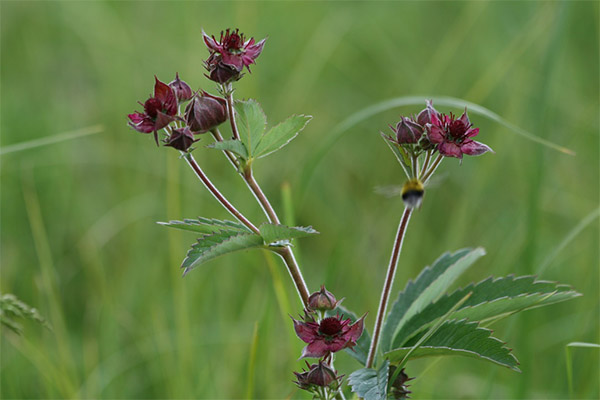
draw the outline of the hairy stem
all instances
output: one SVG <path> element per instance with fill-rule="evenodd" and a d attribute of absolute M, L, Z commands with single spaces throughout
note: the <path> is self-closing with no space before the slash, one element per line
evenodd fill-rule
<path fill-rule="evenodd" d="M 184 157 L 188 164 L 193 170 L 205 186 L 211 193 L 236 219 L 254 232 L 258 234 L 260 233 L 257 227 L 255 226 L 231 204 L 218 190 L 208 178 L 190 153 L 185 153 Z"/>
<path fill-rule="evenodd" d="M 432 153 L 432 151 L 430 150 L 428 150 L 425 157 L 422 168 L 418 176 L 421 178 L 427 169 L 428 168 Z"/>
<path fill-rule="evenodd" d="M 412 212 L 412 208 L 406 207 L 400 221 L 391 256 L 382 292 L 376 320 L 373 331 L 373 336 L 366 364 L 367 369 L 373 367 L 381 331 L 386 311 L 389 297 L 391 291 L 404 238 L 410 217 Z"/>
<path fill-rule="evenodd" d="M 226 97 L 226 100 L 229 118 L 232 130 L 233 138 L 239 140 L 240 140 L 239 131 L 238 132 L 235 115 L 232 84 L 223 84 L 223 91 Z"/>
<path fill-rule="evenodd" d="M 295 285 L 304 306 L 308 306 L 309 291 L 298 264 L 290 247 L 288 246 L 276 251 L 282 258 Z M 248 165 L 241 175 L 258 202 L 271 223 L 276 224 L 281 224 L 277 214 L 259 185 L 254 178 L 250 164 Z M 230 86 L 224 87 L 223 88 L 226 98 L 233 137 L 238 140 L 240 139 L 239 132 L 235 121 L 233 91 Z M 237 170 L 238 165 L 232 154 L 225 153 Z M 220 134 L 216 129 L 213 135 L 216 140 L 223 140 Z"/>

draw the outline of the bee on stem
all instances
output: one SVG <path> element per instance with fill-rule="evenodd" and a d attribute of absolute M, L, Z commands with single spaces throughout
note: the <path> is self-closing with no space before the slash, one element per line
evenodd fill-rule
<path fill-rule="evenodd" d="M 414 178 L 407 181 L 403 186 L 401 192 L 401 196 L 404 203 L 408 208 L 413 208 L 420 207 L 424 194 L 424 184 L 418 179 Z"/>

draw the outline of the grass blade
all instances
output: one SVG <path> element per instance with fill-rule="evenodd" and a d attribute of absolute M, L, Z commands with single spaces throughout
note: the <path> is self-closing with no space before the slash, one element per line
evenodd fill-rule
<path fill-rule="evenodd" d="M 101 124 L 88 127 L 41 138 L 1 147 L 0 150 L 0 155 L 41 147 L 58 143 L 102 132 L 104 128 Z"/>

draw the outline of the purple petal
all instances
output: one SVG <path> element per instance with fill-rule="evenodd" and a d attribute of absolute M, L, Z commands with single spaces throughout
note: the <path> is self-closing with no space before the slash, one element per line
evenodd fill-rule
<path fill-rule="evenodd" d="M 439 126 L 435 125 L 430 125 L 428 136 L 430 141 L 435 144 L 439 144 L 443 142 L 445 137 L 445 132 Z"/>
<path fill-rule="evenodd" d="M 440 144 L 438 149 L 440 153 L 441 154 L 447 157 L 451 157 L 462 158 L 462 154 L 461 149 L 457 144 L 450 142 L 446 142 L 446 141 Z"/>
<path fill-rule="evenodd" d="M 479 132 L 479 128 L 470 128 L 466 133 L 465 131 L 465 136 L 468 137 L 475 137 Z"/>
<path fill-rule="evenodd" d="M 175 120 L 175 118 L 159 111 L 157 114 L 156 120 L 154 121 L 154 125 L 153 130 L 159 130 L 165 127 Z"/>
<path fill-rule="evenodd" d="M 467 114 L 466 107 L 465 110 L 459 119 L 461 122 L 467 126 L 470 126 L 471 124 Z"/>
<path fill-rule="evenodd" d="M 297 335 L 300 339 L 307 343 L 311 343 L 318 338 L 317 330 L 319 325 L 315 323 L 306 323 L 298 321 L 292 318 L 294 323 L 294 328 Z"/>
<path fill-rule="evenodd" d="M 216 52 L 220 52 L 222 51 L 222 47 L 217 44 L 216 40 L 208 35 L 202 30 L 202 32 L 203 38 L 205 43 L 209 49 Z"/>
<path fill-rule="evenodd" d="M 494 152 L 491 148 L 484 144 L 479 142 L 473 141 L 469 141 L 462 144 L 460 148 L 463 153 L 472 156 L 476 156 L 481 155 L 487 152 Z"/>
<path fill-rule="evenodd" d="M 310 343 L 303 349 L 302 354 L 300 358 L 306 358 L 310 357 L 319 358 L 324 356 L 329 353 L 328 345 L 323 341 L 315 341 Z"/>
<path fill-rule="evenodd" d="M 229 67 L 234 69 L 239 72 L 242 70 L 244 65 L 242 56 L 238 54 L 231 54 L 227 52 L 223 52 L 222 55 L 221 63 Z"/>
<path fill-rule="evenodd" d="M 358 339 L 359 339 L 363 332 L 364 324 L 364 318 L 366 317 L 366 313 L 358 320 L 353 324 L 352 324 L 343 336 L 346 339 L 354 344 L 355 344 Z"/>

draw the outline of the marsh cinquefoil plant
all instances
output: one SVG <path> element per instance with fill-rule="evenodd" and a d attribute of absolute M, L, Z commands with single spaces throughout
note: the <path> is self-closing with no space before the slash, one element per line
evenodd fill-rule
<path fill-rule="evenodd" d="M 199 237 L 188 252 L 182 263 L 184 274 L 204 263 L 227 253 L 254 248 L 269 250 L 281 257 L 297 290 L 302 306 L 299 318 L 292 321 L 296 334 L 306 345 L 299 358 L 316 359 L 295 375 L 295 385 L 320 399 L 343 398 L 350 390 L 365 399 L 407 398 L 410 392 L 407 383 L 410 379 L 406 371 L 406 363 L 414 358 L 459 355 L 491 362 L 518 371 L 518 362 L 509 349 L 485 327 L 494 321 L 517 312 L 570 299 L 579 295 L 568 286 L 539 280 L 532 276 L 490 278 L 448 293 L 449 288 L 457 278 L 485 253 L 482 248 L 466 249 L 445 253 L 427 267 L 399 293 L 389 312 L 387 310 L 403 242 L 412 213 L 419 208 L 425 193 L 425 186 L 444 159 L 478 156 L 492 151 L 489 147 L 472 139 L 480 132 L 472 124 L 465 110 L 461 117 L 437 111 L 430 100 L 418 115 L 402 117 L 389 134 L 382 134 L 406 175 L 401 197 L 406 205 L 401 215 L 371 335 L 364 327 L 366 310 L 361 318 L 343 307 L 333 294 L 323 286 L 311 294 L 294 255 L 292 241 L 319 233 L 311 227 L 284 226 L 253 174 L 254 163 L 285 146 L 303 130 L 312 117 L 297 114 L 268 129 L 264 113 L 257 100 L 234 100 L 234 86 L 261 54 L 266 40 L 247 39 L 237 30 L 227 30 L 218 38 L 202 33 L 209 55 L 205 63 L 206 77 L 217 84 L 217 96 L 201 90 L 194 92 L 178 75 L 168 85 L 155 78 L 154 94 L 142 104 L 144 110 L 129 114 L 129 124 L 135 131 L 153 135 L 158 145 L 160 135 L 164 144 L 177 150 L 203 184 L 223 207 L 234 217 L 235 222 L 202 217 L 162 223 L 167 226 L 198 233 Z M 212 136 L 212 142 L 206 147 L 222 152 L 262 207 L 266 220 L 258 224 L 251 221 L 222 195 L 191 154 L 201 135 Z M 335 355 L 344 349 L 363 366 L 350 374 L 340 374 L 334 367 Z M 227 122 L 231 133 L 226 139 L 218 128 Z"/>

